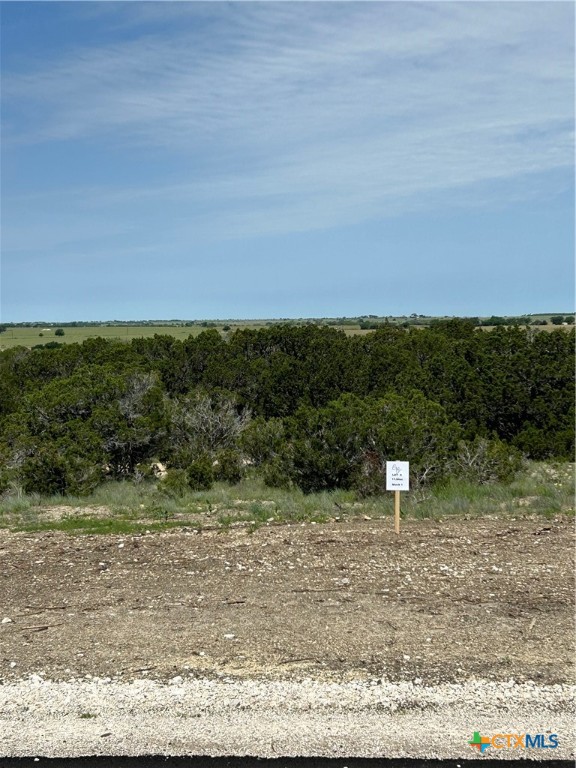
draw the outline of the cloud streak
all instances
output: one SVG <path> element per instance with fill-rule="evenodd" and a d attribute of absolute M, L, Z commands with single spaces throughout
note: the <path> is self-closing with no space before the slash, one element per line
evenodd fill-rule
<path fill-rule="evenodd" d="M 32 146 L 100 142 L 112 151 L 124 150 L 132 158 L 154 153 L 171 159 L 170 169 L 148 185 L 132 180 L 129 167 L 116 169 L 107 185 L 88 184 L 81 199 L 50 221 L 55 248 L 68 229 L 72 216 L 98 211 L 102 228 L 112 234 L 146 224 L 155 205 L 165 212 L 149 235 L 163 241 L 177 237 L 246 237 L 313 230 L 387 217 L 433 203 L 433 195 L 453 195 L 455 206 L 487 181 L 495 181 L 494 203 L 510 184 L 521 184 L 530 196 L 532 178 L 540 185 L 543 174 L 571 170 L 573 138 L 573 81 L 572 6 L 561 3 L 383 3 L 290 3 L 180 4 L 165 13 L 159 4 L 128 4 L 106 18 L 134 33 L 109 44 L 83 43 L 40 65 L 32 60 L 3 75 L 5 152 L 23 152 Z M 41 237 L 15 226 L 13 239 L 23 251 Z M 80 190 L 64 181 L 58 185 L 62 199 L 78 197 Z M 20 199 L 5 200 L 17 226 Z M 156 30 L 159 19 L 167 26 Z M 173 171 L 181 160 L 182 172 Z"/>

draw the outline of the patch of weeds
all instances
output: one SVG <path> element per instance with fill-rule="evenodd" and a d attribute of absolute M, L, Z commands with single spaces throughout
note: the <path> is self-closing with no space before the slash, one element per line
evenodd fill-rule
<path fill-rule="evenodd" d="M 328 516 L 320 512 L 311 515 L 308 519 L 310 522 L 323 523 L 327 522 L 329 518 Z"/>
<path fill-rule="evenodd" d="M 235 522 L 235 518 L 229 514 L 223 514 L 218 517 L 217 521 L 223 529 L 229 529 L 233 522 Z"/>
<path fill-rule="evenodd" d="M 146 531 L 158 531 L 184 526 L 182 521 L 141 522 L 123 519 L 107 518 L 102 519 L 81 517 L 71 517 L 56 521 L 48 521 L 41 523 L 13 526 L 12 530 L 29 532 L 50 530 L 60 531 L 76 535 L 87 534 L 101 534 L 120 535 L 136 533 L 142 533 Z"/>
<path fill-rule="evenodd" d="M 250 517 L 258 522 L 266 522 L 272 517 L 276 511 L 276 504 L 270 505 L 264 505 L 261 501 L 256 501 L 251 504 L 249 508 Z"/>
<path fill-rule="evenodd" d="M 247 530 L 249 534 L 253 534 L 254 533 L 261 527 L 262 527 L 262 523 L 257 521 L 249 521 L 248 528 Z"/>
<path fill-rule="evenodd" d="M 533 490 L 534 494 L 540 497 L 544 497 L 550 499 L 556 497 L 557 491 L 553 484 L 548 483 L 548 484 L 543 483 L 539 483 Z"/>
<path fill-rule="evenodd" d="M 79 716 L 80 719 L 92 719 L 97 717 L 97 715 L 93 713 L 81 713 Z"/>
<path fill-rule="evenodd" d="M 7 495 L 3 497 L 0 506 L 0 515 L 5 516 L 17 515 L 30 512 L 32 508 L 36 506 L 39 502 L 39 497 L 35 495 L 26 495 L 19 494 L 15 495 Z"/>
<path fill-rule="evenodd" d="M 31 523 L 27 524 L 25 523 L 15 526 L 15 530 L 24 531 L 35 531 L 54 530 L 71 533 L 100 534 L 124 534 L 131 533 L 140 526 L 128 520 L 109 518 L 70 517 L 55 521 L 50 521 Z"/>
<path fill-rule="evenodd" d="M 152 503 L 148 508 L 148 512 L 151 517 L 157 519 L 162 520 L 166 523 L 173 516 L 167 508 L 165 504 L 159 503 Z"/>

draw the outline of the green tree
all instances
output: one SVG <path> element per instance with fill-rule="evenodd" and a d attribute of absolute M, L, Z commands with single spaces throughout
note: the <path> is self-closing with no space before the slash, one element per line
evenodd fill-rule
<path fill-rule="evenodd" d="M 384 489 L 386 461 L 397 459 L 410 461 L 413 484 L 419 485 L 432 482 L 445 474 L 448 459 L 455 449 L 460 433 L 458 425 L 449 419 L 442 406 L 426 399 L 420 392 L 415 391 L 404 397 L 390 394 L 384 398 L 359 398 L 353 395 L 344 395 L 320 409 L 301 407 L 292 418 L 287 420 L 288 442 L 282 456 L 287 475 L 306 492 L 317 491 L 339 487 L 346 488 L 355 487 L 363 493 L 378 493 Z"/>
<path fill-rule="evenodd" d="M 51 484 L 55 492 L 90 492 L 103 477 L 106 469 L 117 477 L 130 475 L 137 463 L 154 454 L 163 424 L 163 396 L 154 374 L 117 375 L 105 366 L 85 366 L 70 377 L 50 382 L 37 391 L 26 394 L 20 399 L 18 410 L 6 417 L 3 427 L 3 438 L 9 457 L 9 464 L 21 477 L 27 489 L 32 490 L 37 479 L 39 486 L 45 489 Z"/>

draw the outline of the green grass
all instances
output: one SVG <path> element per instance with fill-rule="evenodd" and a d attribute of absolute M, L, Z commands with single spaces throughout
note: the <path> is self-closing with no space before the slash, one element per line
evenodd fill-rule
<path fill-rule="evenodd" d="M 101 326 L 79 327 L 64 327 L 65 335 L 59 337 L 55 335 L 56 326 L 47 331 L 42 328 L 21 327 L 9 328 L 0 336 L 0 350 L 16 346 L 30 347 L 51 342 L 67 343 L 82 342 L 88 339 L 97 337 L 129 341 L 135 338 L 145 338 L 152 337 L 156 334 L 163 335 L 169 335 L 182 340 L 187 338 L 191 335 L 196 335 L 207 329 L 199 325 L 183 327 L 177 326 L 138 326 Z M 222 326 L 217 326 L 218 330 L 222 330 Z"/>
<path fill-rule="evenodd" d="M 155 482 L 106 482 L 89 497 L 46 497 L 18 495 L 16 488 L 0 501 L 0 527 L 23 531 L 58 530 L 77 534 L 90 533 L 123 534 L 183 527 L 225 529 L 242 524 L 252 531 L 263 525 L 283 523 L 316 522 L 363 517 L 373 519 L 393 516 L 393 494 L 359 500 L 353 491 L 335 491 L 305 495 L 300 490 L 269 488 L 257 477 L 252 476 L 233 486 L 220 482 L 208 491 L 188 492 L 179 497 L 168 496 L 159 491 Z M 509 484 L 480 485 L 456 479 L 430 489 L 403 493 L 400 500 L 403 518 L 494 517 L 554 516 L 560 514 L 574 515 L 574 465 L 566 463 L 553 464 L 532 462 Z"/>
<path fill-rule="evenodd" d="M 145 523 L 120 519 L 99 519 L 70 517 L 59 521 L 48 521 L 31 523 L 18 526 L 16 530 L 25 532 L 46 531 L 59 531 L 76 534 L 111 534 L 120 535 L 165 530 L 183 526 L 180 522 L 173 521 Z"/>
<path fill-rule="evenodd" d="M 277 319 L 252 319 L 250 320 L 226 320 L 204 321 L 206 325 L 199 321 L 190 326 L 181 325 L 178 320 L 164 326 L 160 320 L 158 325 L 115 325 L 63 326 L 64 336 L 55 336 L 55 330 L 59 327 L 57 323 L 34 327 L 20 326 L 10 327 L 0 335 L 0 351 L 16 346 L 30 347 L 55 341 L 62 343 L 82 342 L 88 339 L 97 337 L 129 341 L 135 338 L 145 338 L 152 337 L 156 334 L 169 335 L 181 340 L 197 335 L 209 327 L 213 327 L 222 332 L 225 326 L 229 326 L 232 331 L 242 327 L 256 329 L 280 323 L 285 321 Z M 360 318 L 350 318 L 341 323 L 332 318 L 320 318 L 311 321 L 329 325 L 340 330 L 344 330 L 347 335 L 363 335 L 371 331 L 360 329 L 359 324 Z M 386 320 L 393 325 L 408 323 L 411 327 L 419 328 L 426 327 L 432 319 L 450 319 L 446 317 L 418 317 L 399 316 L 395 317 L 367 318 L 372 321 L 382 323 Z M 552 314 L 528 315 L 529 321 L 544 319 L 548 320 L 548 326 L 536 326 L 540 330 L 550 331 L 557 329 L 570 330 L 573 326 L 554 326 L 549 323 Z M 303 319 L 288 321 L 295 324 L 305 324 L 311 320 Z M 554 313 L 564 316 L 569 313 Z M 484 328 L 491 329 L 492 325 Z"/>
<path fill-rule="evenodd" d="M 423 516 L 441 516 L 457 515 L 480 516 L 520 516 L 536 514 L 548 517 L 558 514 L 574 514 L 574 465 L 567 463 L 549 464 L 545 463 L 529 462 L 526 469 L 518 474 L 512 483 L 507 484 L 479 485 L 460 480 L 454 480 L 433 489 L 424 501 L 422 512 Z"/>
<path fill-rule="evenodd" d="M 168 335 L 180 340 L 184 340 L 190 336 L 195 336 L 208 329 L 200 324 L 192 326 L 166 325 L 153 326 L 147 325 L 64 327 L 64 336 L 55 336 L 56 324 L 48 330 L 42 328 L 20 327 L 10 327 L 0 335 L 0 351 L 17 346 L 31 347 L 50 342 L 57 342 L 62 344 L 79 343 L 95 337 L 125 341 L 129 341 L 136 338 L 150 338 L 156 335 Z M 240 328 L 248 328 L 255 329 L 264 327 L 270 323 L 262 321 L 228 322 L 216 322 L 210 326 L 225 334 L 224 327 L 229 326 L 231 332 Z M 335 326 L 349 334 L 360 333 L 367 333 L 360 330 L 358 324 L 350 326 Z"/>

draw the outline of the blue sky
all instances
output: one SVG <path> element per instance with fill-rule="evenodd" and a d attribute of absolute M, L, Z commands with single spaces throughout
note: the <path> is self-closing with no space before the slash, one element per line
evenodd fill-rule
<path fill-rule="evenodd" d="M 33 320 L 305 317 L 420 314 L 481 315 L 571 311 L 574 301 L 574 4 L 570 2 L 270 2 L 2 2 L 2 218 L 1 319 L 6 322 Z"/>

